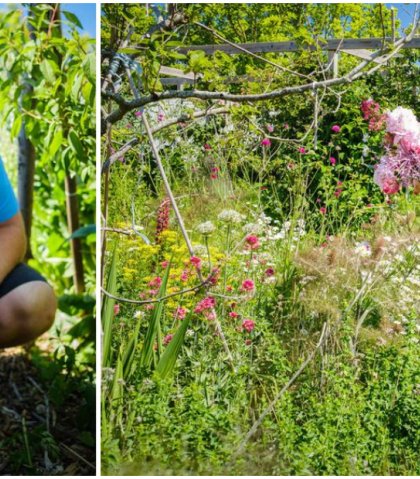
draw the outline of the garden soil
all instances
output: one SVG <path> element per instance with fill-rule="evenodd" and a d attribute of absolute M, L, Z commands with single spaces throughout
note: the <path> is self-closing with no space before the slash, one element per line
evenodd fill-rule
<path fill-rule="evenodd" d="M 0 475 L 25 475 L 29 474 L 44 475 L 95 475 L 95 448 L 83 445 L 78 437 L 80 433 L 74 423 L 75 409 L 78 404 L 78 398 L 71 397 L 56 411 L 46 393 L 49 384 L 43 384 L 28 352 L 23 348 L 12 348 L 0 351 Z"/>

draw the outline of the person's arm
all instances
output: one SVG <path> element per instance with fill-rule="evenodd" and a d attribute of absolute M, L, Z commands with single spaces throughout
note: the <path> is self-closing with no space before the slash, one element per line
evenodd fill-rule
<path fill-rule="evenodd" d="M 8 220 L 0 223 L 0 284 L 8 274 L 13 270 L 15 266 L 23 260 L 26 252 L 26 239 L 23 221 L 21 213 L 18 213 Z"/>

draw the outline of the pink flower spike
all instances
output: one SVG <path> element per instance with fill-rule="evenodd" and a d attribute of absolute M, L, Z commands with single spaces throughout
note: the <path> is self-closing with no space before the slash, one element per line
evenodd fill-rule
<path fill-rule="evenodd" d="M 332 132 L 336 133 L 340 132 L 341 128 L 339 125 L 333 125 L 331 129 L 332 131 Z"/>
<path fill-rule="evenodd" d="M 246 330 L 247 332 L 251 332 L 254 330 L 255 326 L 255 322 L 249 319 L 247 319 L 243 321 L 242 326 L 243 330 Z"/>
<path fill-rule="evenodd" d="M 119 304 L 115 304 L 114 307 L 114 315 L 115 315 L 119 314 L 120 310 L 120 306 Z"/>
<path fill-rule="evenodd" d="M 165 336 L 163 340 L 163 343 L 165 346 L 169 344 L 173 338 L 173 335 L 171 334 L 169 334 Z"/>
<path fill-rule="evenodd" d="M 247 292 L 253 291 L 255 289 L 255 285 L 253 280 L 249 279 L 247 279 L 242 282 L 241 290 Z"/>
<path fill-rule="evenodd" d="M 335 165 L 337 161 L 336 158 L 332 157 L 330 157 L 329 160 L 331 165 L 333 166 Z"/>
<path fill-rule="evenodd" d="M 271 142 L 269 138 L 265 138 L 261 141 L 261 145 L 265 147 L 267 147 L 271 146 Z"/>
<path fill-rule="evenodd" d="M 268 124 L 267 123 L 266 128 L 269 133 L 272 133 L 274 130 L 274 126 L 272 124 Z"/>
<path fill-rule="evenodd" d="M 165 117 L 164 113 L 160 112 L 157 117 L 157 121 L 159 122 L 163 121 Z"/>

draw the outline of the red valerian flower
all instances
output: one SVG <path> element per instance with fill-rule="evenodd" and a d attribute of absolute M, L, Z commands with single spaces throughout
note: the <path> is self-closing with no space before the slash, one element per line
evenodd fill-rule
<path fill-rule="evenodd" d="M 254 290 L 255 289 L 255 285 L 253 280 L 249 279 L 247 279 L 242 282 L 241 290 L 244 291 L 249 292 Z"/>
<path fill-rule="evenodd" d="M 247 319 L 243 321 L 242 326 L 243 330 L 246 330 L 247 332 L 251 332 L 254 330 L 255 326 L 255 322 L 249 319 Z"/>

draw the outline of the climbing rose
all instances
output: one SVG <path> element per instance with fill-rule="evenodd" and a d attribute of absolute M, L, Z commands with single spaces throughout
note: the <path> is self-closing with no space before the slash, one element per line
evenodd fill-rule
<path fill-rule="evenodd" d="M 380 112 L 380 105 L 372 99 L 362 101 L 361 108 L 363 114 L 363 118 L 369 122 L 368 127 L 370 131 L 376 131 L 380 130 L 383 126 L 385 119 L 386 115 L 385 115 Z"/>
<path fill-rule="evenodd" d="M 254 281 L 250 279 L 247 279 L 242 282 L 241 290 L 244 291 L 253 291 L 255 287 Z"/>
<path fill-rule="evenodd" d="M 340 132 L 341 128 L 339 125 L 333 125 L 331 129 L 334 133 L 336 133 Z"/>
<path fill-rule="evenodd" d="M 243 321 L 242 326 L 243 330 L 246 330 L 247 332 L 251 332 L 254 330 L 255 326 L 255 325 L 254 321 L 250 320 L 251 319 L 247 319 Z"/>
<path fill-rule="evenodd" d="M 261 141 L 261 145 L 265 147 L 267 147 L 271 146 L 271 142 L 269 138 L 265 138 Z"/>

